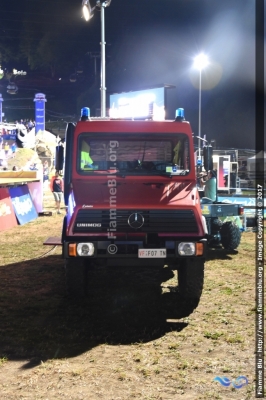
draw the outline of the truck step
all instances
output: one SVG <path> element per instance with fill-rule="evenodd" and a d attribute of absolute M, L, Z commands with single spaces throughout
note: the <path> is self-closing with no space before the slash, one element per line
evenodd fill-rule
<path fill-rule="evenodd" d="M 45 242 L 44 241 L 43 245 L 62 245 L 61 238 L 59 237 L 51 237 L 47 238 Z"/>

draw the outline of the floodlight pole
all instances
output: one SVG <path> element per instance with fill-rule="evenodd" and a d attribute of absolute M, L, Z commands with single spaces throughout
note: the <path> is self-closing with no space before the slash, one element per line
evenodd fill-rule
<path fill-rule="evenodd" d="M 90 5 L 90 0 L 82 0 L 83 11 L 83 15 L 87 22 L 93 16 L 93 12 L 96 7 L 100 7 L 101 9 L 101 66 L 101 85 L 100 89 L 101 93 L 101 117 L 106 117 L 106 74 L 105 51 L 105 44 L 106 46 L 105 37 L 105 7 L 109 6 L 112 0 L 96 0 L 96 5 L 93 9 Z"/>
<path fill-rule="evenodd" d="M 206 67 L 209 64 L 208 57 L 202 53 L 195 57 L 194 62 L 194 67 L 196 67 L 199 71 L 199 118 L 198 137 L 198 157 L 200 161 L 201 153 L 201 87 L 202 69 Z"/>
<path fill-rule="evenodd" d="M 101 93 L 101 117 L 106 117 L 106 72 L 105 53 L 105 44 L 106 46 L 105 37 L 105 11 L 106 3 L 104 2 L 102 3 L 101 4 L 101 89 L 100 87 Z"/>
<path fill-rule="evenodd" d="M 199 135 L 198 142 L 198 156 L 200 160 L 201 154 L 201 67 L 199 70 L 199 116 L 198 137 Z"/>

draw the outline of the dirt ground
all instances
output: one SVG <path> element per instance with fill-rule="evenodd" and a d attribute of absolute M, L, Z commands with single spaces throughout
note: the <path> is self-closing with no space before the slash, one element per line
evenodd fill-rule
<path fill-rule="evenodd" d="M 205 270 L 205 283 L 200 305 L 189 318 L 177 319 L 179 305 L 176 296 L 176 272 L 166 267 L 162 269 L 102 268 L 90 271 L 88 298 L 82 303 L 74 303 L 65 296 L 64 267 L 60 254 L 60 247 L 52 248 L 41 245 L 48 236 L 60 236 L 63 216 L 64 215 L 45 216 L 23 226 L 19 226 L 0 234 L 0 400 L 62 400 L 92 400 L 100 399 L 109 400 L 146 399 L 166 400 L 235 399 L 242 400 L 255 399 L 254 376 L 255 371 L 254 354 L 255 347 L 254 338 L 255 305 L 254 301 L 255 233 L 243 232 L 241 244 L 237 252 L 228 253 L 223 250 L 213 250 L 209 252 Z M 236 378 L 243 375 L 249 383 L 238 390 L 233 387 Z M 226 388 L 213 379 L 218 376 L 228 378 L 232 383 Z M 53 205 L 51 194 L 45 193 L 45 209 L 52 209 Z"/>

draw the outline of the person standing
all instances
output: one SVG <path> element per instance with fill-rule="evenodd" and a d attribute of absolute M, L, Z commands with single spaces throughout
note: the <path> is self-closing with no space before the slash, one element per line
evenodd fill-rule
<path fill-rule="evenodd" d="M 205 186 L 204 189 L 204 196 L 207 198 L 211 199 L 212 201 L 216 201 L 217 195 L 217 191 L 216 174 L 214 170 L 209 170 L 208 173 L 206 182 L 203 178 L 201 180 L 201 184 Z"/>
<path fill-rule="evenodd" d="M 54 178 L 53 176 L 50 183 L 50 188 L 54 196 L 55 201 L 56 205 L 57 214 L 61 214 L 60 207 L 61 202 L 63 198 L 63 181 L 61 177 L 60 176 L 58 170 L 57 172 L 56 170 Z"/>
<path fill-rule="evenodd" d="M 13 159 L 15 156 L 15 155 L 17 148 L 15 141 L 11 146 L 12 156 Z"/>
<path fill-rule="evenodd" d="M 46 183 L 47 181 L 47 185 L 48 187 L 49 175 L 49 168 L 47 160 L 45 160 L 43 164 L 43 182 L 46 187 Z"/>
<path fill-rule="evenodd" d="M 7 141 L 4 146 L 4 147 L 6 158 L 8 157 L 9 151 L 10 146 L 9 145 Z"/>

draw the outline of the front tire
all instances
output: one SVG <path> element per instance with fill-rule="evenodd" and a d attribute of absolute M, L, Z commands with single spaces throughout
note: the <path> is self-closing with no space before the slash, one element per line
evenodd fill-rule
<path fill-rule="evenodd" d="M 87 292 L 87 269 L 85 264 L 85 260 L 82 258 L 73 258 L 69 259 L 65 259 L 66 286 L 67 294 L 72 297 L 79 298 L 86 296 Z"/>
<path fill-rule="evenodd" d="M 239 229 L 239 227 L 233 222 L 230 221 L 223 223 L 220 233 L 221 235 L 221 242 L 223 247 L 227 250 L 234 250 L 239 246 L 241 239 L 241 233 Z"/>
<path fill-rule="evenodd" d="M 178 269 L 178 284 L 179 294 L 181 299 L 182 309 L 182 316 L 184 317 L 190 315 L 198 305 L 199 303 L 203 288 L 204 278 L 204 260 L 195 258 L 196 259 L 185 259 L 181 260 Z"/>

